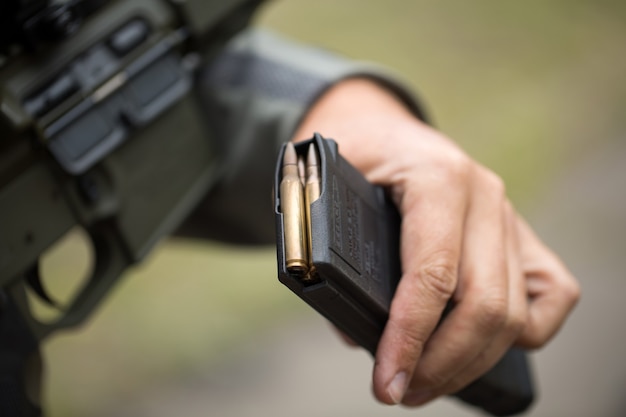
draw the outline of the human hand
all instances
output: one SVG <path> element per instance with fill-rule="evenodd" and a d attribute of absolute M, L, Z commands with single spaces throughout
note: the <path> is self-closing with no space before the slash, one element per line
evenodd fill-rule
<path fill-rule="evenodd" d="M 373 378 L 374 393 L 379 400 L 388 404 L 420 405 L 440 396 L 458 391 L 489 370 L 514 343 L 529 348 L 541 347 L 556 333 L 579 297 L 579 286 L 556 256 L 545 247 L 528 226 L 516 213 L 507 199 L 503 182 L 493 173 L 470 158 L 453 142 L 418 120 L 388 91 L 366 79 L 352 79 L 340 83 L 324 95 L 312 108 L 295 135 L 295 140 L 308 138 L 315 130 L 336 140 L 343 155 L 373 183 L 387 187 L 402 216 L 401 237 L 402 276 L 390 308 L 390 317 L 378 347 Z M 444 308 L 451 299 L 455 307 L 438 326 Z"/>

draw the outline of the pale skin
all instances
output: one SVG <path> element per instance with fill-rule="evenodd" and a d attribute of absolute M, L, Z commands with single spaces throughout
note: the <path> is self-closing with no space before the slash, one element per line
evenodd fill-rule
<path fill-rule="evenodd" d="M 495 174 L 472 159 L 451 140 L 419 120 L 390 92 L 370 80 L 356 78 L 343 81 L 326 92 L 313 106 L 294 135 L 294 140 L 306 139 L 316 132 L 336 140 L 343 155 L 372 182 L 387 187 L 402 216 L 401 243 L 402 276 L 390 309 L 390 317 L 379 344 L 373 372 L 373 391 L 378 400 L 387 404 L 422 405 L 440 396 L 456 392 L 489 370 L 512 345 L 533 349 L 542 347 L 556 334 L 581 295 L 575 279 L 555 254 L 543 244 L 524 220 L 517 214 L 507 198 L 503 181 Z M 440 326 L 435 328 L 446 305 L 451 298 L 457 305 Z"/>

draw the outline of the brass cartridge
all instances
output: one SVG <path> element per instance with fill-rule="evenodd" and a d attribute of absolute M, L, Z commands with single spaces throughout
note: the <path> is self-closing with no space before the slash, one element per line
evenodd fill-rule
<path fill-rule="evenodd" d="M 298 171 L 301 182 L 303 187 L 305 186 L 306 182 L 306 170 L 304 157 L 300 156 L 298 156 Z"/>
<path fill-rule="evenodd" d="M 303 277 L 307 275 L 309 269 L 308 252 L 308 242 L 306 222 L 305 206 L 303 186 L 300 177 L 298 167 L 298 158 L 294 147 L 292 143 L 288 143 L 285 150 L 282 165 L 282 178 L 280 184 L 280 193 L 281 209 L 283 214 L 284 230 L 284 239 L 285 261 L 287 270 L 291 273 L 298 276 Z"/>
<path fill-rule="evenodd" d="M 320 170 L 316 148 L 313 144 L 310 144 L 307 152 L 306 167 L 305 200 L 305 207 L 308 243 L 309 273 L 304 277 L 304 281 L 317 281 L 317 275 L 313 264 L 312 249 L 312 234 L 311 211 L 311 204 L 319 198 L 321 190 L 320 177 Z"/>
<path fill-rule="evenodd" d="M 306 167 L 305 197 L 307 208 L 316 200 L 319 198 L 321 190 L 320 180 L 320 170 L 316 148 L 313 144 L 310 144 L 307 154 Z"/>

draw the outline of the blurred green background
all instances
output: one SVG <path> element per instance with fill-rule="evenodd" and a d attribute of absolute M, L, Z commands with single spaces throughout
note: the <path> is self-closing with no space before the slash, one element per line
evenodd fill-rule
<path fill-rule="evenodd" d="M 622 139 L 626 126 L 626 1 L 540 0 L 512 1 L 462 0 L 357 0 L 329 1 L 280 0 L 265 5 L 256 24 L 355 58 L 383 63 L 405 77 L 424 100 L 437 126 L 462 144 L 469 153 L 505 178 L 510 196 L 523 213 L 531 215 L 538 210 L 538 202 L 554 192 L 555 183 L 598 148 Z M 81 330 L 54 337 L 45 347 L 48 370 L 46 396 L 51 417 L 94 416 L 126 403 L 166 381 L 177 380 L 202 369 L 208 371 L 232 359 L 237 346 L 254 345 L 263 333 L 312 314 L 276 281 L 274 248 L 257 249 L 228 247 L 217 243 L 171 240 L 163 243 L 145 263 L 130 272 L 107 302 Z M 551 210 L 556 217 L 577 207 L 558 207 Z M 72 263 L 71 253 L 59 262 Z"/>

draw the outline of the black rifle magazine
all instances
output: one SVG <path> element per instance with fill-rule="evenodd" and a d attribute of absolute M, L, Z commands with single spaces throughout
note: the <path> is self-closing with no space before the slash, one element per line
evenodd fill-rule
<path fill-rule="evenodd" d="M 296 153 L 303 157 L 312 142 L 315 146 L 319 157 L 321 194 L 310 206 L 310 225 L 309 230 L 311 247 L 309 263 L 314 266 L 316 274 L 315 282 L 304 282 L 301 277 L 286 270 L 284 220 L 281 208 L 280 184 L 282 179 L 282 163 L 286 145 L 281 148 L 275 173 L 274 195 L 277 241 L 278 280 L 357 343 L 374 355 L 388 317 L 391 300 L 400 277 L 399 241 L 400 219 L 398 212 L 381 187 L 371 184 L 339 154 L 337 143 L 316 133 L 312 139 L 295 144 Z M 526 355 L 523 351 L 512 348 L 493 369 L 454 396 L 495 416 L 515 415 L 527 409 L 533 401 L 533 387 Z"/>

